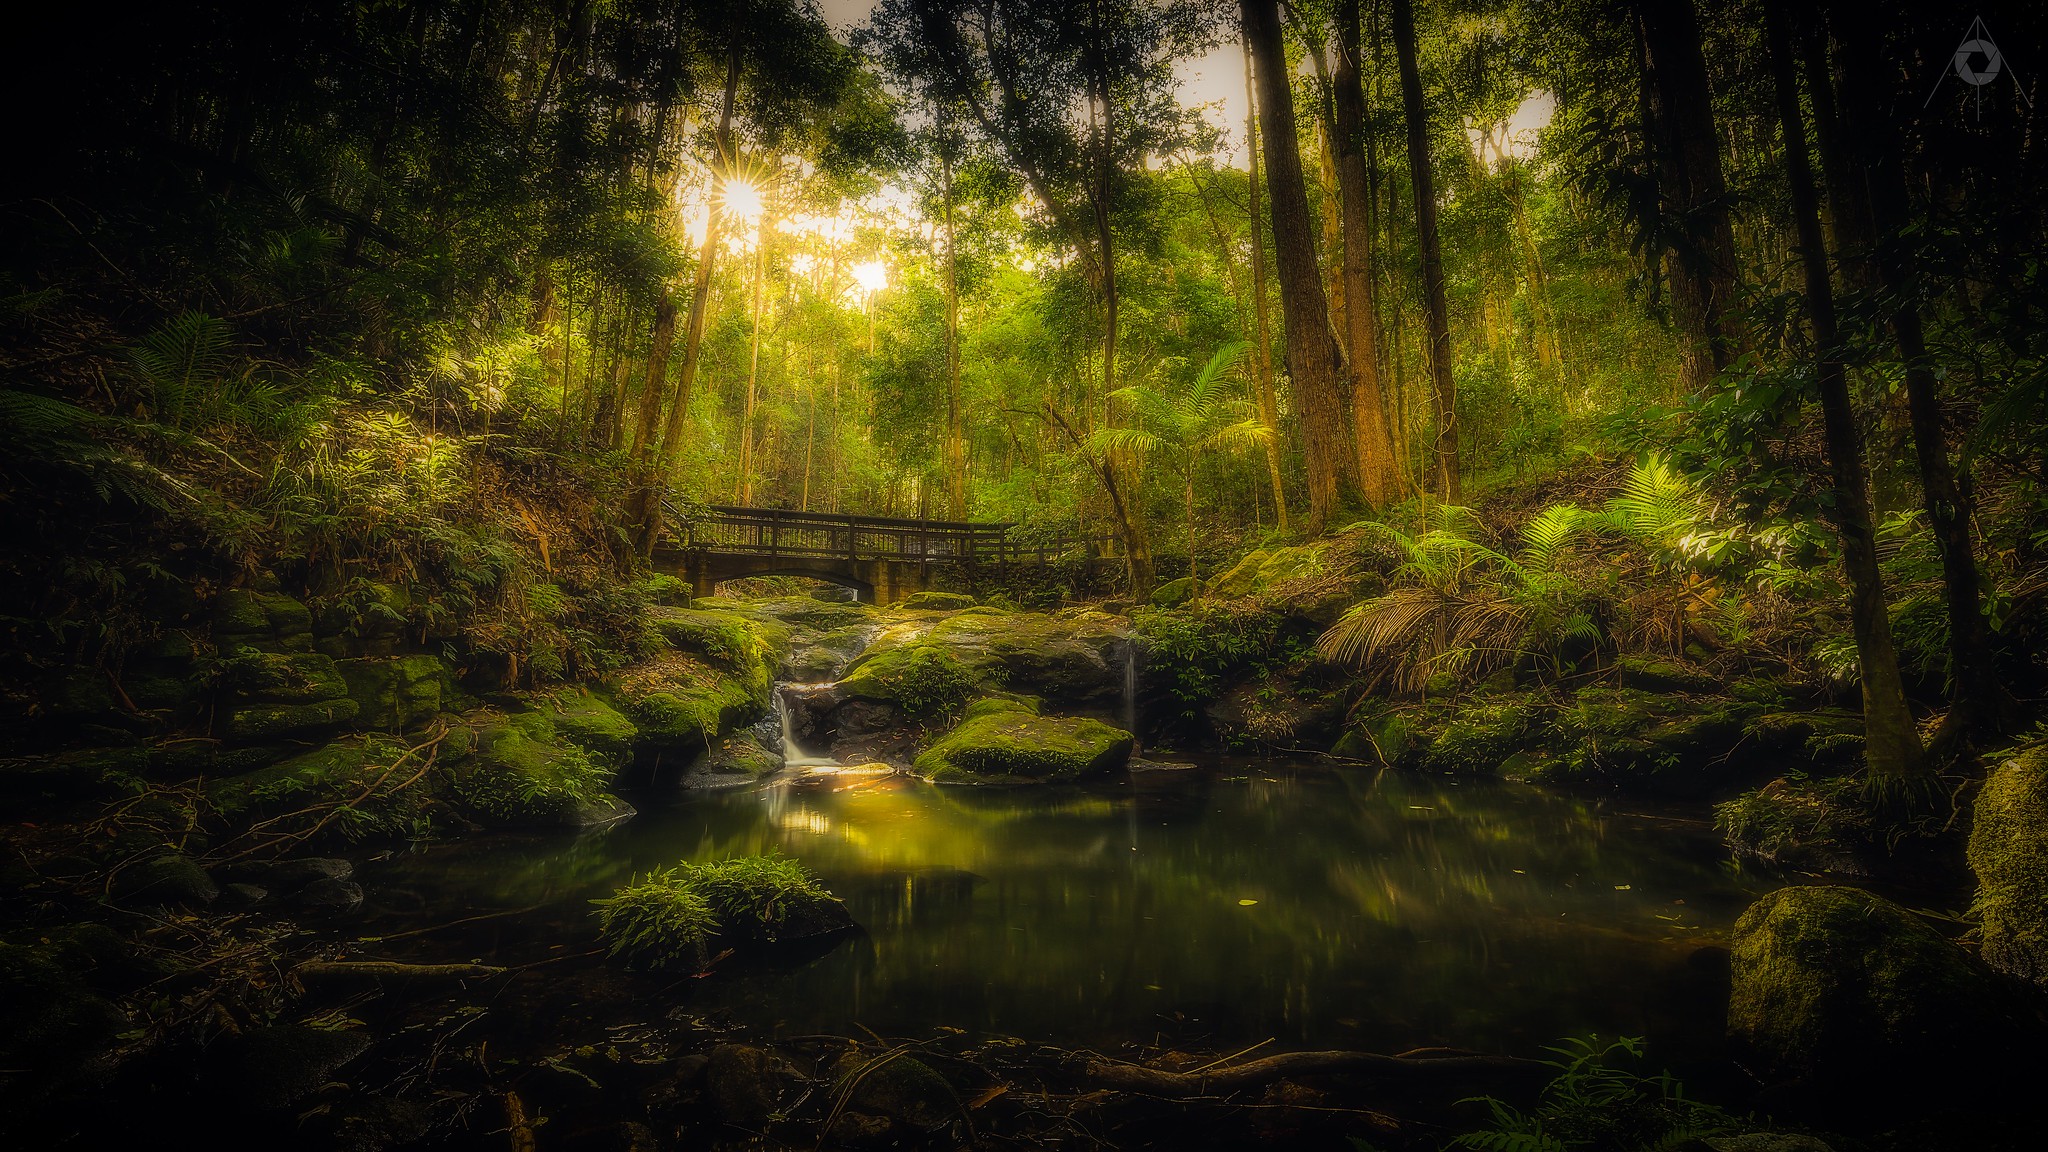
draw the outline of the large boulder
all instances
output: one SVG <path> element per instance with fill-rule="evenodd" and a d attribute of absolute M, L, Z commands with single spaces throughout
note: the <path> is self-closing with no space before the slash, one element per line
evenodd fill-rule
<path fill-rule="evenodd" d="M 346 684 L 348 695 L 358 706 L 357 722 L 363 726 L 399 732 L 421 726 L 441 711 L 450 681 L 448 670 L 439 657 L 428 654 L 393 657 L 365 657 L 336 660 L 335 665 Z"/>
<path fill-rule="evenodd" d="M 429 777 L 414 778 L 415 770 L 398 771 L 408 764 L 418 767 L 413 751 L 401 741 L 380 734 L 342 739 L 257 770 L 215 780 L 206 787 L 206 801 L 216 816 L 232 826 L 245 826 L 259 819 L 304 813 L 307 827 L 332 812 L 324 827 L 338 835 L 400 835 L 419 828 L 430 800 Z"/>
<path fill-rule="evenodd" d="M 615 769 L 622 768 L 630 761 L 633 747 L 639 736 L 638 727 L 603 698 L 585 689 L 564 689 L 536 701 L 539 711 L 547 717 L 560 737 L 582 748 L 595 759 Z"/>
<path fill-rule="evenodd" d="M 479 821 L 494 826 L 583 826 L 608 823 L 632 814 L 632 808 L 607 792 L 614 773 L 579 746 L 562 738 L 544 712 L 532 712 L 503 716 L 486 714 L 472 721 L 473 749 L 451 766 L 449 777 L 455 798 Z"/>
<path fill-rule="evenodd" d="M 1099 611 L 1080 609 L 1053 613 L 1004 613 L 991 610 L 966 611 L 940 620 L 906 619 L 884 628 L 839 684 L 849 698 L 898 702 L 905 667 L 915 660 L 956 668 L 978 689 L 1028 692 L 1060 704 L 1101 704 L 1120 699 L 1124 683 L 1124 651 L 1129 642 L 1126 621 Z"/>
<path fill-rule="evenodd" d="M 1991 967 L 2037 984 L 2048 985 L 2048 744 L 2037 744 L 2002 762 L 1990 775 L 1976 799 L 1967 858 L 1979 884 L 1974 910 L 1979 918 L 1983 958 Z"/>
<path fill-rule="evenodd" d="M 1135 742 L 1130 733 L 1091 719 L 1040 716 L 1028 703 L 1016 701 L 986 701 L 916 759 L 915 770 L 933 781 L 971 783 L 1068 781 L 1113 772 L 1127 763 Z"/>
<path fill-rule="evenodd" d="M 2016 1036 L 1994 977 L 1913 914 L 1878 896 L 1842 886 L 1787 887 L 1762 897 L 1743 914 L 1734 930 L 1728 1031 L 1767 1074 L 1786 1080 L 1857 1086 L 1865 1092 L 1894 1084 L 1923 1088 L 1968 1077 Z"/>
<path fill-rule="evenodd" d="M 653 614 L 652 626 L 663 647 L 655 656 L 613 674 L 609 693 L 638 731 L 638 741 L 662 752 L 693 754 L 708 747 L 718 736 L 753 722 L 769 710 L 775 670 L 786 656 L 790 629 L 772 621 L 765 623 L 732 610 L 662 609 Z M 837 606 L 805 601 L 826 610 Z"/>

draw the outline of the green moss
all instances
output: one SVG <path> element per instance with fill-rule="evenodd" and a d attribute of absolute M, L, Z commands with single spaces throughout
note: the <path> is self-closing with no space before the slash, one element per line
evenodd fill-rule
<path fill-rule="evenodd" d="M 1583 690 L 1557 717 L 1557 755 L 1537 771 L 1534 777 L 1550 783 L 1594 784 L 1673 795 L 1702 796 L 1723 787 L 1740 768 L 1733 755 L 1742 747 L 1750 723 L 1762 712 L 1762 706 L 1718 697 L 1702 698 L 1624 688 Z"/>
<path fill-rule="evenodd" d="M 1453 720 L 1441 731 L 1420 758 L 1421 766 L 1431 771 L 1455 774 L 1492 774 L 1499 771 L 1504 763 L 1542 739 L 1548 727 L 1548 708 L 1520 698 L 1503 701 L 1471 704 L 1458 709 Z"/>
<path fill-rule="evenodd" d="M 1994 988 L 1963 952 L 1907 911 L 1875 895 L 1847 887 L 1788 887 L 1764 896 L 1742 915 L 1734 930 L 1728 1030 L 1771 1074 L 1792 1078 L 1821 1077 L 1871 1085 L 1869 1078 L 1905 1082 L 1962 1070 L 1965 1056 L 2000 1030 L 2003 1014 Z"/>
<path fill-rule="evenodd" d="M 1172 608 L 1177 607 L 1197 597 L 1200 591 L 1198 583 L 1191 577 L 1181 577 L 1162 584 L 1154 590 L 1150 598 L 1150 604 L 1156 608 Z"/>
<path fill-rule="evenodd" d="M 614 802 L 607 792 L 613 773 L 580 748 L 559 738 L 545 713 L 517 714 L 477 730 L 475 751 L 453 771 L 454 794 L 463 804 L 490 823 L 502 825 L 539 825 L 577 823 L 586 810 L 603 808 Z"/>
<path fill-rule="evenodd" d="M 405 778 L 391 779 L 389 770 L 408 754 L 406 744 L 380 735 L 335 742 L 255 771 L 213 782 L 206 790 L 207 804 L 218 817 L 234 825 L 296 812 L 308 812 L 307 827 L 331 809 L 342 808 L 326 826 L 343 835 L 400 834 L 416 829 L 418 816 L 427 801 L 428 783 L 423 779 L 408 790 L 400 790 Z"/>
<path fill-rule="evenodd" d="M 654 573 L 639 583 L 639 590 L 650 602 L 659 605 L 687 608 L 691 606 L 693 589 L 689 583 L 667 573 Z"/>
<path fill-rule="evenodd" d="M 703 770 L 714 775 L 756 778 L 770 774 L 782 767 L 783 759 L 781 755 L 765 746 L 750 730 L 724 736 L 712 748 L 703 763 Z"/>
<path fill-rule="evenodd" d="M 1678 692 L 1687 693 L 1713 692 L 1719 686 L 1716 678 L 1701 669 L 1681 661 L 1648 656 L 1630 655 L 1617 658 L 1616 665 L 1622 687 L 1656 693 Z"/>
<path fill-rule="evenodd" d="M 305 737 L 325 732 L 355 719 L 359 712 L 359 705 L 352 699 L 344 698 L 317 703 L 292 705 L 258 705 L 234 710 L 226 725 L 226 735 L 235 741 L 249 743 Z"/>
<path fill-rule="evenodd" d="M 310 651 L 312 647 L 312 617 L 305 604 L 281 593 L 232 588 L 219 594 L 214 603 L 213 631 L 216 643 L 225 652 L 244 648 L 269 651 Z"/>
<path fill-rule="evenodd" d="M 897 702 L 886 683 L 891 660 L 908 648 L 940 651 L 980 692 L 1008 688 L 1067 703 L 1106 701 L 1120 695 L 1122 683 L 1121 646 L 1128 643 L 1124 622 L 1103 613 L 1083 610 L 1053 615 L 1037 613 L 989 614 L 962 611 L 941 619 L 924 618 L 904 620 L 885 628 L 840 683 L 870 698 Z"/>
<path fill-rule="evenodd" d="M 639 735 L 638 727 L 617 709 L 587 689 L 562 690 L 538 701 L 539 711 L 550 720 L 555 732 L 562 738 L 582 748 L 600 762 L 614 769 L 622 768 L 631 760 L 633 746 Z"/>
<path fill-rule="evenodd" d="M 950 782 L 1057 781 L 1077 779 L 1116 770 L 1128 760 L 1134 743 L 1131 734 L 1095 720 L 1041 717 L 1022 710 L 991 711 L 964 721 L 916 758 L 915 769 L 931 780 Z"/>
<path fill-rule="evenodd" d="M 1973 908 L 1981 923 L 1982 958 L 1996 969 L 2038 984 L 2048 984 L 2048 745 L 2036 744 L 2007 759 L 1990 774 L 1975 803 L 1967 857 L 1980 885 Z"/>
<path fill-rule="evenodd" d="M 897 705 L 907 716 L 918 717 L 953 711 L 976 690 L 978 683 L 969 668 L 946 648 L 921 644 L 882 651 L 864 661 L 838 683 L 841 693 L 850 698 L 888 702 Z"/>
<path fill-rule="evenodd" d="M 1860 781 L 1850 776 L 1813 779 L 1785 777 L 1715 806 L 1716 826 L 1736 852 L 1807 871 L 1864 872 L 1858 858 L 1879 840 L 1872 812 L 1862 799 Z"/>
<path fill-rule="evenodd" d="M 718 918 L 707 899 L 690 885 L 687 877 L 672 869 L 658 869 L 617 890 L 611 897 L 593 901 L 598 910 L 601 938 L 607 943 L 611 955 L 624 958 L 633 966 L 660 971 L 700 972 L 710 965 L 710 941 L 718 930 Z"/>
<path fill-rule="evenodd" d="M 968 705 L 961 716 L 963 721 L 977 719 L 984 716 L 1011 713 L 1020 713 L 1033 716 L 1040 715 L 1042 702 L 1035 697 L 1004 694 L 977 699 Z"/>
<path fill-rule="evenodd" d="M 439 658 L 428 654 L 401 657 L 344 659 L 336 662 L 341 678 L 346 682 L 349 696 L 359 705 L 358 722 L 367 727 L 400 731 L 421 726 L 440 712 L 449 680 L 447 669 Z"/>
<path fill-rule="evenodd" d="M 900 602 L 900 607 L 926 609 L 956 610 L 974 607 L 976 603 L 974 597 L 957 593 L 938 591 L 924 591 L 911 594 Z"/>
<path fill-rule="evenodd" d="M 333 659 L 318 653 L 250 653 L 243 654 L 227 662 L 222 672 L 223 685 L 240 700 L 268 704 L 298 704 L 332 700 L 349 695 L 350 688 Z"/>
<path fill-rule="evenodd" d="M 759 718 L 768 711 L 770 686 L 757 687 L 695 657 L 673 653 L 622 671 L 614 678 L 612 693 L 626 717 L 636 726 L 641 741 L 654 746 L 681 751 L 706 749 L 718 736 Z"/>

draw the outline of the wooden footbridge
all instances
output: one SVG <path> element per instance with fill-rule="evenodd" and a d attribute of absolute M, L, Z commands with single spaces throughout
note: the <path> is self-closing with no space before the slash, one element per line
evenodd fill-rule
<path fill-rule="evenodd" d="M 934 567 L 946 564 L 1043 565 L 1092 542 L 1065 541 L 1050 545 L 1020 544 L 1010 538 L 1011 524 L 868 517 L 729 506 L 709 506 L 687 517 L 671 507 L 669 521 L 673 541 L 655 551 L 656 568 L 690 581 L 696 596 L 713 595 L 719 582 L 746 577 L 779 575 L 809 577 L 852 588 L 860 600 L 886 605 L 929 586 Z"/>

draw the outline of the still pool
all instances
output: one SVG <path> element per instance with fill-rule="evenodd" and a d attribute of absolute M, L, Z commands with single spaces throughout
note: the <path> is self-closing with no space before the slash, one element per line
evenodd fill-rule
<path fill-rule="evenodd" d="M 1233 761 L 1180 770 L 1136 771 L 1129 782 L 1063 788 L 940 788 L 905 777 L 818 774 L 722 793 L 646 798 L 635 820 L 578 836 L 505 836 L 423 847 L 365 867 L 372 903 L 353 931 L 386 935 L 466 919 L 468 925 L 413 938 L 442 957 L 520 964 L 562 957 L 598 966 L 591 900 L 655 866 L 779 850 L 818 871 L 866 931 L 827 952 L 768 966 L 731 962 L 703 981 L 663 982 L 663 992 L 742 1024 L 794 1033 L 921 1035 L 941 1026 L 1078 1046 L 1173 1037 L 1221 1047 L 1259 1043 L 1400 1050 L 1433 1044 L 1529 1053 L 1568 1034 L 1647 1035 L 1697 1055 L 1717 1031 L 1726 972 L 1715 970 L 1732 919 L 1777 876 L 1735 866 L 1705 821 L 1619 802 L 1567 797 L 1507 784 L 1269 761 Z"/>

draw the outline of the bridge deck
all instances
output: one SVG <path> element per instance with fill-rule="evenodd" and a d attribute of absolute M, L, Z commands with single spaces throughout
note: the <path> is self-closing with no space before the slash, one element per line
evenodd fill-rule
<path fill-rule="evenodd" d="M 1044 563 L 1061 555 L 1073 542 L 1025 545 L 1008 538 L 1012 524 L 963 522 L 810 513 L 729 506 L 711 506 L 687 521 L 677 517 L 678 536 L 684 549 L 717 554 L 816 560 L 931 562 Z"/>

